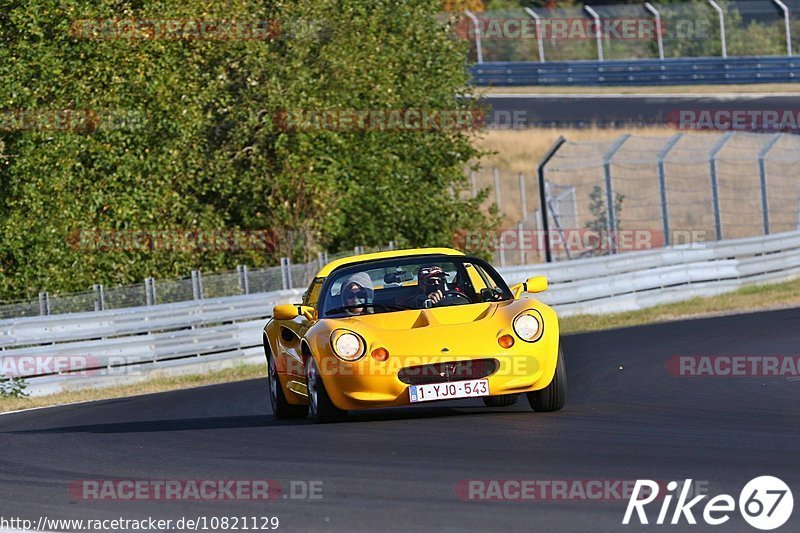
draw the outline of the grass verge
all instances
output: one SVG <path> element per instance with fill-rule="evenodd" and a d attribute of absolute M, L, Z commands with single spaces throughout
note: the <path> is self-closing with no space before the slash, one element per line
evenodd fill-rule
<path fill-rule="evenodd" d="M 744 287 L 727 294 L 706 298 L 696 298 L 681 302 L 659 306 L 637 311 L 604 315 L 581 315 L 561 319 L 561 332 L 565 334 L 600 330 L 716 315 L 789 307 L 800 306 L 800 279 L 784 283 Z M 102 399 L 108 399 L 181 389 L 265 377 L 267 372 L 263 365 L 243 365 L 205 374 L 160 378 L 136 384 L 116 387 L 65 392 L 49 396 L 33 398 L 0 398 L 0 412 Z"/>

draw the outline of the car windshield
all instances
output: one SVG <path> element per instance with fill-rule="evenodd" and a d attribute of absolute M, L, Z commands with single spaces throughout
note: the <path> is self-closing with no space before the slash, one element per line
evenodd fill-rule
<path fill-rule="evenodd" d="M 501 301 L 513 299 L 508 287 L 496 271 L 484 261 L 476 258 L 461 256 L 412 256 L 372 261 L 338 269 L 328 277 L 324 285 L 319 308 L 323 317 L 359 315 L 402 311 L 412 309 L 420 309 Z"/>

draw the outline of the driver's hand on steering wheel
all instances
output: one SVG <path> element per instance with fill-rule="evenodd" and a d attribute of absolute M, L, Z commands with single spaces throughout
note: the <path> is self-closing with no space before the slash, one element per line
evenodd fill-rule
<path fill-rule="evenodd" d="M 433 305 L 435 305 L 440 301 L 443 299 L 443 294 L 441 290 L 436 290 L 427 295 L 428 299 L 430 300 Z"/>

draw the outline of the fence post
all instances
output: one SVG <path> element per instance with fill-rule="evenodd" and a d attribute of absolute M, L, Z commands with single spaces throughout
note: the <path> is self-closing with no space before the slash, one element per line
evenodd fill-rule
<path fill-rule="evenodd" d="M 541 21 L 539 15 L 530 8 L 526 6 L 525 11 L 535 20 L 535 24 L 537 39 L 537 43 L 539 55 L 539 62 L 545 62 L 545 57 L 543 45 L 543 38 L 541 28 Z"/>
<path fill-rule="evenodd" d="M 499 211 L 501 211 L 501 194 L 500 189 L 499 170 L 497 167 L 493 167 L 493 180 L 495 192 L 495 202 Z"/>
<path fill-rule="evenodd" d="M 102 284 L 93 284 L 93 290 L 95 298 L 94 306 L 96 311 L 101 311 L 105 310 L 104 288 Z"/>
<path fill-rule="evenodd" d="M 471 10 L 466 10 L 465 13 L 467 17 L 471 19 L 475 32 L 476 44 L 477 60 L 478 64 L 483 63 L 483 58 L 481 42 L 481 31 L 480 22 Z"/>
<path fill-rule="evenodd" d="M 519 221 L 517 228 L 517 245 L 519 250 L 520 266 L 526 264 L 526 256 L 525 247 L 523 243 L 524 234 L 524 230 L 523 223 Z"/>
<path fill-rule="evenodd" d="M 547 194 L 545 182 L 545 168 L 547 164 L 555 155 L 560 148 L 567 140 L 562 136 L 559 136 L 540 162 L 537 168 L 537 172 L 539 184 L 539 192 L 540 196 L 543 239 L 543 245 L 545 253 L 545 262 L 552 262 L 552 253 L 550 247 L 549 225 L 547 203 Z"/>
<path fill-rule="evenodd" d="M 523 173 L 519 173 L 520 196 L 521 206 L 521 210 L 522 220 L 525 220 L 527 217 L 527 203 L 526 196 L 525 177 Z"/>
<path fill-rule="evenodd" d="M 155 280 L 151 277 L 147 277 L 144 281 L 146 305 L 151 306 L 155 305 L 156 301 L 155 284 Z"/>
<path fill-rule="evenodd" d="M 648 11 L 654 15 L 654 18 L 656 27 L 655 31 L 656 31 L 657 42 L 659 53 L 659 58 L 663 60 L 664 58 L 663 38 L 662 33 L 661 19 L 659 11 L 648 2 L 644 2 L 644 6 Z"/>
<path fill-rule="evenodd" d="M 39 292 L 39 312 L 40 316 L 46 316 L 50 315 L 50 305 L 49 294 L 47 291 Z"/>
<path fill-rule="evenodd" d="M 722 57 L 725 58 L 727 57 L 727 53 L 726 40 L 724 20 L 724 13 L 721 7 L 713 0 L 708 0 L 711 6 L 717 11 L 719 18 L 720 34 L 720 38 Z"/>
<path fill-rule="evenodd" d="M 470 171 L 470 176 L 471 186 L 472 196 L 474 199 L 477 195 L 477 184 L 476 173 L 473 169 L 473 171 Z"/>
<path fill-rule="evenodd" d="M 758 162 L 760 185 L 761 194 L 762 216 L 765 236 L 770 234 L 770 218 L 768 198 L 767 181 L 765 159 L 768 153 L 782 137 L 782 133 L 776 133 L 762 148 L 758 154 Z"/>
<path fill-rule="evenodd" d="M 666 247 L 671 244 L 671 232 L 669 220 L 669 210 L 667 194 L 665 168 L 665 160 L 668 154 L 681 138 L 683 134 L 679 133 L 670 138 L 665 145 L 659 152 L 657 156 L 657 166 L 660 194 L 662 217 L 662 227 L 664 235 L 664 241 Z"/>
<path fill-rule="evenodd" d="M 242 290 L 243 294 L 249 294 L 249 289 L 248 270 L 246 265 L 237 265 L 237 272 L 239 280 L 239 288 Z"/>
<path fill-rule="evenodd" d="M 611 172 L 611 160 L 617 152 L 631 136 L 630 134 L 624 134 L 615 141 L 603 157 L 603 163 L 607 203 L 606 214 L 607 212 L 607 226 L 609 233 L 609 238 L 610 250 L 612 254 L 617 254 L 617 226 L 616 213 Z"/>
<path fill-rule="evenodd" d="M 792 50 L 791 34 L 790 17 L 790 13 L 788 7 L 780 0 L 772 0 L 782 11 L 784 16 L 784 22 L 786 38 L 786 42 L 787 56 L 791 57 L 793 55 Z"/>
<path fill-rule="evenodd" d="M 717 161 L 716 159 L 718 154 L 727 142 L 736 132 L 727 132 L 722 137 L 714 146 L 709 153 L 710 165 L 711 190 L 712 196 L 712 207 L 714 215 L 716 240 L 722 240 L 722 229 L 717 169 Z"/>
<path fill-rule="evenodd" d="M 192 270 L 191 274 L 193 295 L 193 300 L 202 300 L 203 298 L 202 273 L 198 270 Z"/>
<path fill-rule="evenodd" d="M 594 19 L 596 32 L 595 32 L 597 51 L 599 61 L 604 61 L 604 57 L 602 39 L 602 27 L 600 18 L 597 12 L 587 5 L 584 5 L 584 8 L 589 15 Z"/>

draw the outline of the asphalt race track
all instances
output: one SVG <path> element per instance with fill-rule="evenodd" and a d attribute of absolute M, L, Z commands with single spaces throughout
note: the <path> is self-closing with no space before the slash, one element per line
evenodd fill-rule
<path fill-rule="evenodd" d="M 621 127 L 635 125 L 671 125 L 677 128 L 680 118 L 679 111 L 694 111 L 698 117 L 701 111 L 775 111 L 793 111 L 796 116 L 800 104 L 800 96 L 796 94 L 783 94 L 759 95 L 731 93 L 718 95 L 710 94 L 655 94 L 597 95 L 575 94 L 530 95 L 522 94 L 487 95 L 482 101 L 488 104 L 492 111 L 487 113 L 489 123 L 499 128 L 520 127 L 586 127 L 594 125 L 602 127 Z"/>
<path fill-rule="evenodd" d="M 64 518 L 172 518 L 206 516 L 278 516 L 281 531 L 617 531 L 710 530 L 707 525 L 653 526 L 660 504 L 648 508 L 651 526 L 620 526 L 627 501 L 463 501 L 454 490 L 461 479 L 598 480 L 696 480 L 707 482 L 708 493 L 738 495 L 747 480 L 763 475 L 777 475 L 794 488 L 795 503 L 800 502 L 800 380 L 783 378 L 691 378 L 670 376 L 664 365 L 672 355 L 797 355 L 800 338 L 800 309 L 785 310 L 669 323 L 564 337 L 569 383 L 568 407 L 557 413 L 533 414 L 523 399 L 516 407 L 489 409 L 474 399 L 422 407 L 355 414 L 348 423 L 316 425 L 308 421 L 276 422 L 269 413 L 266 379 L 12 414 L 0 416 L 2 516 Z M 176 501 L 75 501 L 67 490 L 71 482 L 87 479 L 278 479 L 286 494 L 291 480 L 322 481 L 322 499 L 308 500 L 180 502 Z M 754 531 L 736 511 L 719 531 Z M 778 531 L 800 531 L 800 511 L 796 508 L 790 521 Z M 702 525 L 702 508 L 694 513 Z"/>

